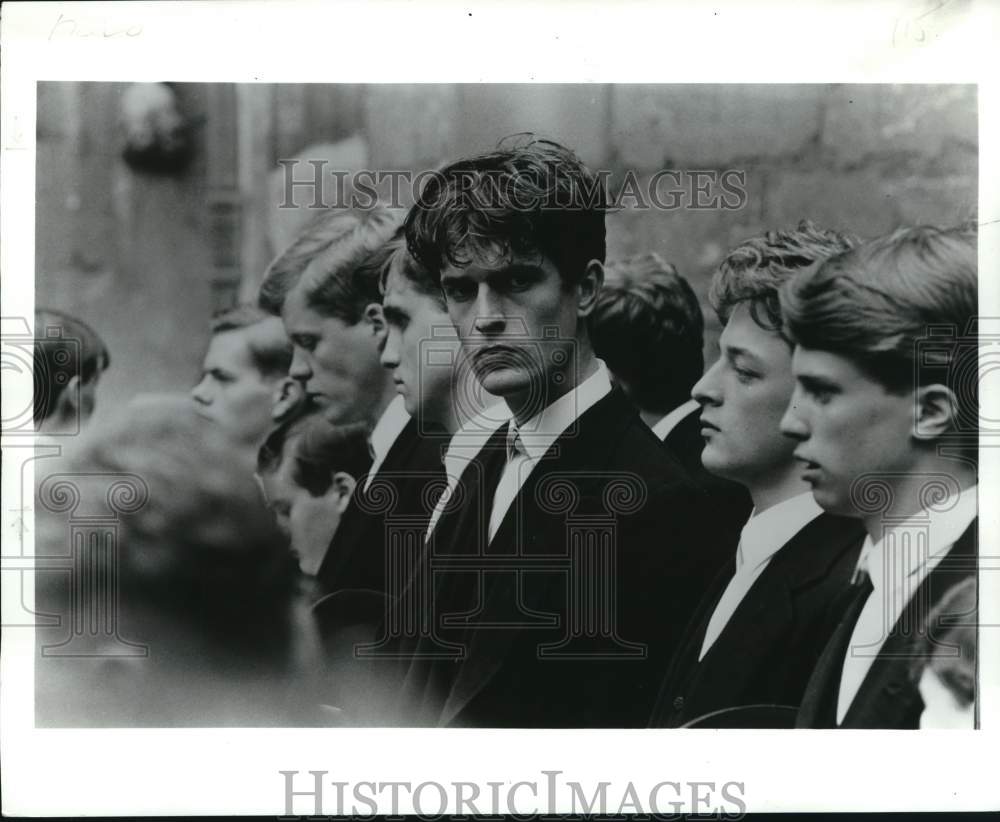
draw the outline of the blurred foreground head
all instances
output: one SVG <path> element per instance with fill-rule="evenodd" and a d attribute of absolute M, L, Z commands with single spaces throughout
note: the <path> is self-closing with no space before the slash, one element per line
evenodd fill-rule
<path fill-rule="evenodd" d="M 200 418 L 185 398 L 158 398 L 132 404 L 88 433 L 72 461 L 47 475 L 38 472 L 39 554 L 67 555 L 76 550 L 74 570 L 39 572 L 36 585 L 40 611 L 59 614 L 63 627 L 37 631 L 40 644 L 52 646 L 67 641 L 70 624 L 85 625 L 72 646 L 82 657 L 63 658 L 51 647 L 38 659 L 36 711 L 40 725 L 192 725 L 283 724 L 287 692 L 282 685 L 299 642 L 292 615 L 294 562 L 261 498 L 256 482 L 224 431 Z M 100 532 L 83 517 L 105 516 Z M 111 540 L 106 521 L 116 516 Z M 77 595 L 68 597 L 68 582 Z"/>

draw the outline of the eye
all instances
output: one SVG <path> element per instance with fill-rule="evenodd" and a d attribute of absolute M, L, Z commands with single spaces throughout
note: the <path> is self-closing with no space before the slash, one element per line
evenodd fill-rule
<path fill-rule="evenodd" d="M 293 339 L 293 343 L 306 351 L 311 352 L 314 350 L 317 344 L 317 338 L 310 335 L 296 335 Z"/>
<path fill-rule="evenodd" d="M 742 383 L 746 384 L 750 383 L 759 378 L 757 373 L 741 367 L 734 366 L 734 371 L 737 375 L 737 379 Z"/>
<path fill-rule="evenodd" d="M 475 290 L 473 284 L 461 282 L 444 282 L 442 286 L 446 299 L 456 302 L 466 301 L 473 298 Z"/>
<path fill-rule="evenodd" d="M 832 398 L 834 393 L 831 389 L 823 387 L 812 387 L 806 389 L 806 393 L 819 405 L 826 405 Z"/>

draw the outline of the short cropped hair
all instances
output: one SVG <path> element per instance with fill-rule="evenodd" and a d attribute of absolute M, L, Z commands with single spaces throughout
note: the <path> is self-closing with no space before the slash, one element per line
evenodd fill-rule
<path fill-rule="evenodd" d="M 431 175 L 405 220 L 407 244 L 412 254 L 438 282 L 446 264 L 464 268 L 477 259 L 493 262 L 510 258 L 514 254 L 541 254 L 553 261 L 565 286 L 573 285 L 582 278 L 591 259 L 604 263 L 606 251 L 605 213 L 609 205 L 603 179 L 587 168 L 574 152 L 558 143 L 536 139 L 531 135 L 516 135 L 503 141 L 496 150 L 462 159 Z"/>
<path fill-rule="evenodd" d="M 33 376 L 34 384 L 33 417 L 37 425 L 53 413 L 66 386 L 74 376 L 79 376 L 81 384 L 87 384 L 110 365 L 110 355 L 104 342 L 94 329 L 82 320 L 62 311 L 48 308 L 36 308 L 35 315 L 33 357 Z"/>
<path fill-rule="evenodd" d="M 975 341 L 978 294 L 977 233 L 966 226 L 948 229 L 925 226 L 901 229 L 832 258 L 790 280 L 781 291 L 781 305 L 790 338 L 806 348 L 827 351 L 849 359 L 889 391 L 905 392 L 931 382 L 944 382 L 956 392 L 961 416 L 969 415 L 970 430 L 976 430 L 978 415 L 978 354 Z"/>
<path fill-rule="evenodd" d="M 703 343 L 704 321 L 701 308 L 692 288 L 673 266 L 655 253 L 645 253 L 607 264 L 604 284 L 590 320 L 591 338 L 597 355 L 605 361 L 612 372 L 629 384 L 633 400 L 640 409 L 666 413 L 689 397 L 691 389 L 704 371 Z"/>
<path fill-rule="evenodd" d="M 405 238 L 400 241 L 392 241 L 397 244 L 387 264 L 382 270 L 380 280 L 380 291 L 384 296 L 390 274 L 405 279 L 417 292 L 434 299 L 443 312 L 447 310 L 446 301 L 439 283 L 413 256 L 406 247 Z"/>
<path fill-rule="evenodd" d="M 291 341 L 286 337 L 276 337 L 270 340 L 259 339 L 251 336 L 248 340 L 254 364 L 263 377 L 274 377 L 286 375 L 291 365 L 293 353 Z M 273 317 L 261 308 L 247 304 L 243 304 L 214 314 L 211 324 L 211 332 L 213 336 L 224 332 L 249 328 Z"/>
<path fill-rule="evenodd" d="M 377 206 L 373 209 L 361 212 L 355 227 L 330 245 L 325 252 L 313 260 L 302 274 L 301 283 L 308 305 L 319 314 L 340 319 L 350 326 L 360 322 L 368 305 L 381 302 L 380 281 L 381 273 L 395 249 L 391 242 L 399 227 L 399 220 L 394 212 L 382 206 Z"/>
<path fill-rule="evenodd" d="M 300 411 L 276 427 L 268 436 L 258 453 L 257 469 L 259 474 L 269 474 L 277 471 L 285 457 L 286 447 L 290 446 L 292 450 L 288 456 L 293 459 L 292 480 L 316 498 L 329 491 L 334 473 L 342 471 L 357 479 L 369 472 L 372 462 L 368 446 L 367 427 L 362 423 L 339 425 L 331 423 L 315 410 L 306 408 Z"/>
<path fill-rule="evenodd" d="M 364 211 L 331 208 L 321 211 L 287 248 L 272 261 L 266 270 L 258 295 L 258 306 L 272 315 L 280 316 L 286 296 L 297 283 L 311 262 L 335 244 L 356 231 L 364 218 Z"/>
<path fill-rule="evenodd" d="M 779 294 L 781 287 L 795 274 L 827 258 L 845 251 L 857 244 L 857 240 L 849 235 L 820 227 L 804 219 L 792 230 L 770 231 L 746 240 L 728 253 L 714 274 L 709 291 L 709 302 L 724 326 L 737 305 L 747 302 L 752 319 L 762 328 L 783 334 L 783 325 Z"/>

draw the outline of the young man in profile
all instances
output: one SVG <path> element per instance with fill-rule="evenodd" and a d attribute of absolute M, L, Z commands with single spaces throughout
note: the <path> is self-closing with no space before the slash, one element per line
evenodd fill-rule
<path fill-rule="evenodd" d="M 796 346 L 792 364 L 797 386 L 781 428 L 798 442 L 795 452 L 817 503 L 827 511 L 862 522 L 867 533 L 845 610 L 809 682 L 797 722 L 800 727 L 913 729 L 919 727 L 922 701 L 910 674 L 916 630 L 951 587 L 976 573 L 978 398 L 977 298 L 978 294 L 976 233 L 970 230 L 923 227 L 901 230 L 861 246 L 793 279 L 781 293 L 782 309 Z M 936 640 L 948 625 L 929 625 L 924 642 L 945 656 L 956 649 Z M 975 612 L 950 616 L 973 625 Z"/>
<path fill-rule="evenodd" d="M 703 340 L 704 324 L 702 309 L 689 283 L 655 252 L 633 256 L 606 266 L 605 281 L 590 323 L 596 354 L 605 361 L 615 380 L 636 407 L 641 417 L 707 495 L 728 556 L 730 542 L 735 540 L 752 507 L 746 488 L 707 472 L 700 459 L 704 446 L 699 418 L 701 407 L 691 396 L 691 389 L 704 372 Z"/>
<path fill-rule="evenodd" d="M 438 500 L 427 528 L 432 531 L 464 467 L 501 424 L 509 421 L 510 413 L 505 403 L 483 390 L 462 349 L 461 342 L 448 313 L 447 304 L 440 286 L 404 247 L 397 251 L 384 271 L 382 282 L 384 320 L 386 329 L 381 358 L 383 366 L 390 370 L 408 413 L 417 418 L 423 430 L 442 433 L 442 459 L 446 469 L 448 485 L 445 494 Z"/>
<path fill-rule="evenodd" d="M 652 725 L 783 727 L 791 724 L 812 669 L 827 638 L 827 610 L 848 581 L 863 535 L 855 521 L 821 513 L 793 455 L 795 445 L 778 427 L 793 391 L 792 345 L 783 335 L 778 289 L 798 271 L 851 246 L 847 238 L 804 222 L 792 231 L 773 231 L 746 241 L 726 255 L 713 279 L 709 297 L 724 327 L 719 341 L 720 356 L 693 388 L 692 394 L 702 407 L 703 463 L 707 470 L 746 487 L 755 507 L 729 547 L 730 557 L 699 607 L 665 680 Z"/>
<path fill-rule="evenodd" d="M 679 466 L 664 458 L 658 442 L 620 391 L 612 389 L 606 366 L 594 356 L 587 325 L 602 283 L 605 251 L 604 196 L 598 178 L 570 151 L 552 142 L 526 140 L 449 165 L 432 179 L 405 221 L 409 249 L 439 283 L 463 348 L 483 389 L 504 399 L 513 417 L 487 442 L 461 475 L 462 492 L 436 523 L 429 542 L 431 562 L 455 562 L 434 576 L 434 622 L 464 655 L 463 661 L 415 662 L 420 675 L 408 679 L 409 724 L 535 727 L 636 726 L 644 723 L 652 702 L 656 672 L 684 621 L 698 570 L 697 491 Z"/>
<path fill-rule="evenodd" d="M 391 375 L 379 362 L 384 329 L 379 286 L 381 272 L 402 241 L 396 220 L 387 209 L 377 207 L 361 214 L 353 229 L 335 239 L 306 267 L 282 301 L 282 320 L 295 349 L 289 375 L 302 383 L 309 402 L 319 407 L 328 421 L 341 424 L 359 422 L 368 425 L 373 464 L 368 476 L 359 482 L 317 574 L 321 589 L 329 593 L 357 589 L 384 592 L 386 583 L 384 518 L 392 512 L 379 509 L 384 483 L 392 484 L 392 494 L 407 512 L 418 505 L 426 471 L 441 471 L 438 441 L 421 436 L 417 423 L 406 411 L 403 399 L 397 396 Z"/>
<path fill-rule="evenodd" d="M 258 306 L 263 310 L 280 318 L 287 295 L 292 290 L 311 263 L 340 241 L 357 231 L 365 221 L 365 212 L 332 208 L 320 212 L 267 267 L 258 294 Z M 279 422 L 295 412 L 298 406 L 304 402 L 304 387 L 300 381 L 288 376 L 281 386 L 279 397 L 272 410 L 272 416 Z"/>
<path fill-rule="evenodd" d="M 249 458 L 254 458 L 272 423 L 272 409 L 282 382 L 287 376 L 292 357 L 291 346 L 280 320 L 253 306 L 244 305 L 222 312 L 213 318 L 211 328 L 212 337 L 202 365 L 202 377 L 190 392 L 198 414 L 216 424 L 245 449 Z"/>

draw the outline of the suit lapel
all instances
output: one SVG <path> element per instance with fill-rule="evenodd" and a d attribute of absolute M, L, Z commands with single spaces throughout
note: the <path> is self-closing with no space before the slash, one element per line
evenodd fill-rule
<path fill-rule="evenodd" d="M 925 578 L 907 604 L 862 682 L 844 717 L 841 727 L 861 727 L 916 728 L 922 703 L 911 673 L 915 632 L 924 630 L 929 610 L 939 603 L 949 589 L 968 576 L 975 573 L 978 519 L 975 519 L 947 554 Z"/>
<path fill-rule="evenodd" d="M 844 529 L 838 519 L 822 513 L 801 528 L 775 555 L 751 587 L 702 661 L 705 670 L 711 670 L 713 677 L 725 677 L 727 690 L 738 691 L 738 682 L 756 674 L 759 664 L 756 660 L 760 647 L 768 647 L 788 634 L 796 619 L 796 599 L 827 577 L 841 555 L 855 543 L 860 547 L 860 537 L 847 539 Z M 699 635 L 703 638 L 712 612 L 705 614 Z M 724 673 L 720 672 L 719 663 L 723 665 Z"/>
<path fill-rule="evenodd" d="M 536 502 L 540 481 L 553 473 L 576 473 L 573 484 L 583 500 L 600 481 L 601 470 L 605 467 L 623 431 L 636 413 L 619 389 L 615 389 L 585 412 L 567 432 L 557 438 L 531 472 L 506 513 L 486 553 L 510 556 L 538 553 L 553 553 L 564 548 L 563 532 L 554 533 L 552 516 L 541 515 Z M 461 665 L 439 724 L 448 725 L 490 681 L 501 667 L 513 644 L 523 633 L 516 628 L 496 628 L 472 626 L 467 632 L 468 659 Z M 532 586 L 534 593 L 529 593 L 521 584 L 522 576 L 515 572 L 495 574 L 485 592 L 484 611 L 488 614 L 495 603 L 511 603 L 515 596 L 529 611 L 551 586 Z"/>

